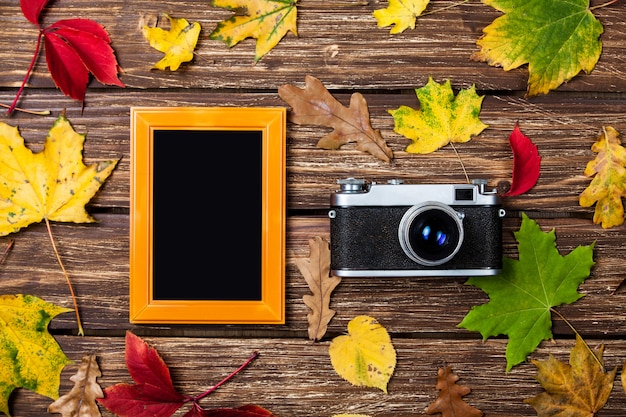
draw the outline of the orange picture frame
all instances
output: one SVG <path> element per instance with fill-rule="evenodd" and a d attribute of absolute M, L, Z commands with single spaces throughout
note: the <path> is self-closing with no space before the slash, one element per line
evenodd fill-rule
<path fill-rule="evenodd" d="M 130 286 L 129 314 L 131 323 L 182 324 L 283 324 L 285 320 L 285 287 L 284 268 L 286 200 L 285 170 L 286 109 L 282 107 L 133 107 L 131 111 L 131 191 L 130 232 Z M 238 299 L 237 295 L 223 299 L 170 299 L 166 296 L 155 297 L 155 225 L 154 218 L 155 172 L 159 172 L 159 184 L 166 182 L 168 165 L 163 162 L 155 163 L 155 135 L 162 136 L 162 132 L 185 136 L 198 133 L 209 136 L 205 140 L 212 140 L 211 134 L 220 138 L 210 146 L 222 151 L 213 156 L 208 155 L 202 163 L 211 164 L 212 158 L 231 158 L 230 165 L 236 165 L 238 152 L 248 152 L 237 143 L 225 143 L 223 136 L 229 133 L 258 135 L 260 139 L 259 154 L 260 178 L 251 182 L 258 185 L 260 216 L 259 269 L 260 284 L 258 297 Z M 189 218 L 171 226 L 194 231 L 194 222 L 203 220 Z M 193 237 L 184 244 L 207 244 Z M 176 141 L 171 140 L 166 152 L 177 147 Z M 176 285 L 178 274 L 171 274 L 171 285 Z M 198 190 L 204 189 L 206 178 L 202 178 L 203 184 L 198 184 Z M 203 284 L 203 286 L 220 285 L 217 278 L 214 284 Z M 216 181 L 228 181 L 228 178 L 216 178 Z M 159 262 L 169 256 L 158 256 Z M 233 272 L 237 272 L 237 265 L 233 265 Z M 240 262 L 247 262 L 243 255 Z M 219 240 L 212 245 L 221 245 Z"/>

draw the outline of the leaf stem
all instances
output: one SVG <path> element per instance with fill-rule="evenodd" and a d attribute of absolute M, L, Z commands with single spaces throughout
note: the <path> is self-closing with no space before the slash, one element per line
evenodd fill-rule
<path fill-rule="evenodd" d="M 605 3 L 595 6 L 589 8 L 590 11 L 601 8 L 606 7 L 617 2 L 619 0 L 612 0 Z"/>
<path fill-rule="evenodd" d="M 461 167 L 465 176 L 466 180 L 468 184 L 471 183 L 469 177 L 462 159 L 461 159 L 460 155 L 451 140 L 450 143 L 450 144 L 454 151 L 461 165 Z"/>
<path fill-rule="evenodd" d="M 29 114 L 36 115 L 46 116 L 51 114 L 51 111 L 49 110 L 35 111 L 23 109 L 18 107 L 14 107 L 12 111 L 18 111 Z M 0 103 L 0 107 L 10 108 L 12 106 L 2 103 Z"/>
<path fill-rule="evenodd" d="M 193 396 L 193 401 L 197 406 L 197 402 L 208 395 L 213 392 L 229 380 L 240 372 L 246 367 L 255 359 L 259 356 L 259 353 L 255 351 L 242 365 L 214 386 L 208 390 L 194 397 Z"/>
<path fill-rule="evenodd" d="M 63 264 L 55 243 L 48 218 L 45 218 L 45 221 L 54 252 L 56 256 L 58 262 L 62 270 L 68 285 L 72 299 L 76 316 L 78 328 L 78 336 L 84 336 L 84 332 L 81 321 L 78 306 L 76 297 L 68 274 Z"/>
<path fill-rule="evenodd" d="M 445 7 L 428 12 L 422 13 L 421 16 L 429 15 L 432 14 L 447 10 L 461 5 L 470 1 L 471 0 L 462 0 L 462 1 L 455 3 Z M 618 0 L 614 0 L 612 1 L 616 1 Z"/>
<path fill-rule="evenodd" d="M 32 59 L 26 74 L 18 91 L 12 103 L 9 107 L 7 112 L 10 116 L 15 109 L 18 101 L 25 87 L 25 86 L 29 79 L 38 57 L 41 45 L 41 41 L 43 36 L 43 31 L 40 30 L 37 40 L 35 51 Z"/>
<path fill-rule="evenodd" d="M 0 259 L 0 265 L 3 264 L 7 257 L 13 246 L 15 241 L 13 239 L 11 240 L 10 240 L 6 247 L 4 252 L 1 258 Z"/>
<path fill-rule="evenodd" d="M 583 343 L 585 347 L 593 357 L 600 367 L 603 373 L 607 371 L 604 366 L 600 360 L 586 342 L 579 333 L 567 319 L 561 314 L 556 310 L 554 308 L 550 308 L 550 311 L 554 313 L 562 319 L 574 333 Z"/>

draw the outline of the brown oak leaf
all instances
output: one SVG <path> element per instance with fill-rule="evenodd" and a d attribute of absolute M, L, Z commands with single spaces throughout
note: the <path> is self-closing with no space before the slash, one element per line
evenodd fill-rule
<path fill-rule="evenodd" d="M 336 311 L 329 309 L 331 293 L 340 282 L 341 278 L 334 276 L 330 276 L 330 252 L 328 243 L 318 236 L 313 239 L 309 239 L 310 255 L 308 259 L 297 259 L 296 264 L 303 275 L 312 293 L 303 296 L 303 301 L 311 310 L 307 316 L 309 325 L 308 331 L 309 339 L 316 341 L 321 339 L 325 334 L 327 330 L 327 325 L 335 314 Z"/>
<path fill-rule="evenodd" d="M 103 398 L 104 394 L 100 386 L 97 382 L 97 378 L 102 376 L 94 354 L 83 356 L 82 360 L 77 372 L 69 378 L 74 382 L 74 386 L 68 394 L 62 396 L 53 403 L 48 406 L 48 413 L 59 413 L 66 417 L 80 416 L 83 417 L 97 417 L 101 416 L 96 402 L 96 398 Z"/>
<path fill-rule="evenodd" d="M 365 98 L 358 92 L 352 94 L 349 107 L 344 106 L 334 98 L 319 80 L 312 76 L 306 75 L 304 89 L 291 85 L 283 85 L 279 87 L 278 92 L 279 96 L 292 107 L 289 117 L 290 121 L 297 124 L 319 125 L 335 129 L 321 138 L 316 145 L 324 149 L 338 149 L 346 143 L 357 143 L 356 149 L 370 154 L 386 162 L 390 162 L 393 157 L 393 151 L 388 147 L 379 130 L 371 127 L 369 111 Z"/>
<path fill-rule="evenodd" d="M 617 368 L 609 372 L 605 371 L 603 363 L 603 345 L 595 354 L 581 338 L 577 336 L 576 345 L 571 349 L 569 364 L 562 363 L 551 355 L 544 361 L 533 360 L 532 362 L 538 369 L 536 378 L 546 391 L 524 401 L 533 406 L 537 412 L 538 417 L 565 415 L 572 417 L 581 417 L 594 416 L 599 410 L 603 408 L 612 390 Z"/>
<path fill-rule="evenodd" d="M 471 406 L 464 401 L 462 397 L 470 393 L 470 387 L 455 384 L 460 378 L 448 367 L 438 369 L 438 378 L 436 387 L 440 392 L 438 397 L 434 402 L 430 404 L 426 410 L 427 414 L 441 413 L 443 417 L 479 417 L 483 416 L 483 412 Z"/>

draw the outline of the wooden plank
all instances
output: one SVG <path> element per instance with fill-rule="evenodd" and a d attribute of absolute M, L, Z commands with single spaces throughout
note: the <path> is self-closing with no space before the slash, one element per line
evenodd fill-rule
<path fill-rule="evenodd" d="M 97 7 L 87 0 L 58 0 L 47 8 L 42 21 L 46 25 L 61 19 L 78 17 L 92 19 L 104 26 L 110 33 L 119 63 L 123 69 L 122 81 L 131 88 L 229 88 L 274 89 L 286 82 L 299 82 L 309 71 L 333 88 L 390 89 L 409 89 L 425 83 L 430 75 L 439 80 L 452 79 L 455 84 L 467 87 L 474 84 L 481 90 L 526 90 L 528 72 L 525 67 L 507 72 L 470 59 L 484 28 L 502 13 L 477 1 L 460 5 L 454 0 L 439 1 L 430 5 L 413 30 L 409 29 L 402 34 L 390 35 L 389 28 L 379 28 L 371 12 L 387 7 L 387 1 L 341 1 L 310 0 L 298 3 L 298 38 L 290 33 L 258 63 L 254 63 L 254 39 L 248 39 L 229 49 L 222 42 L 209 40 L 208 36 L 219 22 L 232 16 L 233 12 L 212 6 L 201 0 L 172 1 L 166 5 L 145 0 L 107 2 L 107 7 Z M 626 91 L 626 75 L 619 64 L 625 54 L 626 27 L 619 4 L 594 10 L 595 14 L 605 27 L 602 56 L 591 75 L 582 74 L 560 87 L 560 91 Z M 175 72 L 150 70 L 163 55 L 150 47 L 140 31 L 145 22 L 153 22 L 163 12 L 200 23 L 203 29 L 195 54 L 194 62 Z M 17 4 L 4 0 L 0 4 L 0 23 L 3 28 L 3 36 L 0 40 L 0 59 L 5 64 L 0 78 L 0 86 L 19 87 L 34 52 L 38 29 L 25 20 Z M 39 59 L 30 82 L 31 87 L 53 87 L 43 59 Z M 603 0 L 593 0 L 592 5 L 602 4 Z"/>
<path fill-rule="evenodd" d="M 302 296 L 311 293 L 295 263 L 295 259 L 310 257 L 308 240 L 317 236 L 329 238 L 329 220 L 325 217 L 291 216 L 288 221 L 286 272 L 287 324 L 279 326 L 210 325 L 200 326 L 145 325 L 133 327 L 128 321 L 128 218 L 122 215 L 99 214 L 95 225 L 53 224 L 52 229 L 60 254 L 78 296 L 80 312 L 86 332 L 93 335 L 135 328 L 160 334 L 184 334 L 225 336 L 237 334 L 281 336 L 306 334 L 308 309 L 302 301 Z M 456 327 L 472 307 L 489 301 L 481 290 L 465 285 L 463 277 L 432 277 L 428 278 L 345 278 L 332 295 L 331 306 L 337 313 L 329 326 L 329 337 L 341 333 L 349 320 L 358 315 L 370 313 L 389 323 L 390 331 L 410 334 L 469 335 L 467 331 Z M 579 289 L 586 296 L 573 305 L 558 307 L 559 311 L 585 336 L 622 337 L 626 334 L 626 319 L 622 311 L 626 303 L 626 293 L 616 291 L 625 277 L 622 270 L 622 242 L 626 241 L 624 228 L 604 230 L 585 219 L 566 218 L 558 219 L 537 218 L 538 222 L 545 232 L 555 228 L 558 248 L 564 256 L 579 245 L 595 244 L 594 255 L 597 262 L 592 271 L 592 275 Z M 12 237 L 16 244 L 2 268 L 2 289 L 4 294 L 24 293 L 38 296 L 50 302 L 72 308 L 69 290 L 55 258 L 44 225 L 34 225 L 16 235 L 0 239 L 0 249 Z M 507 218 L 505 222 L 504 243 L 505 256 L 517 258 L 517 247 L 512 234 L 520 225 L 519 218 Z M 66 313 L 54 319 L 50 327 L 57 332 L 75 332 L 76 324 L 74 313 Z M 571 328 L 554 316 L 554 331 L 556 335 L 571 336 Z M 206 274 L 209 278 L 214 268 L 208 263 Z"/>
<path fill-rule="evenodd" d="M 300 339 L 270 339 L 264 338 L 232 339 L 179 337 L 175 338 L 144 337 L 145 341 L 156 349 L 170 369 L 175 388 L 184 394 L 195 395 L 207 390 L 237 368 L 256 350 L 260 354 L 248 367 L 201 402 L 205 408 L 236 407 L 251 403 L 264 407 L 278 416 L 330 416 L 342 413 L 357 413 L 375 416 L 426 416 L 425 408 L 437 398 L 438 392 L 435 388 L 438 367 L 450 366 L 461 379 L 458 383 L 470 387 L 472 392 L 464 398 L 466 402 L 480 409 L 488 416 L 535 416 L 535 411 L 523 401 L 541 392 L 541 386 L 535 381 L 536 367 L 529 363 L 520 364 L 506 374 L 504 353 L 506 341 L 496 339 L 485 342 L 450 338 L 442 340 L 391 337 L 397 353 L 397 365 L 388 387 L 388 395 L 375 388 L 353 387 L 334 372 L 328 356 L 328 342 L 313 343 Z M 97 382 L 104 388 L 120 383 L 133 383 L 124 364 L 124 342 L 122 338 L 65 337 L 56 337 L 68 356 L 77 362 L 85 354 L 96 353 L 102 373 Z M 52 400 L 20 388 L 12 397 L 11 405 L 14 417 L 42 416 Z M 605 343 L 604 361 L 607 369 L 621 368 L 626 340 L 589 340 L 594 349 Z M 554 343 L 545 342 L 530 358 L 544 361 L 551 354 L 567 364 L 573 340 L 561 340 Z M 606 405 L 599 415 L 606 417 L 622 417 L 626 394 L 617 380 Z M 67 392 L 73 384 L 68 379 L 77 370 L 76 365 L 68 365 L 61 377 L 61 394 Z M 105 407 L 100 407 L 103 417 L 113 416 Z"/>
<path fill-rule="evenodd" d="M 365 94 L 370 111 L 371 125 L 379 130 L 394 152 L 395 159 L 389 164 L 354 149 L 354 145 L 346 145 L 339 150 L 325 150 L 316 147 L 318 140 L 331 130 L 325 127 L 287 123 L 288 206 L 294 209 L 322 209 L 328 207 L 329 195 L 336 190 L 336 179 L 357 176 L 380 182 L 395 178 L 416 183 L 446 183 L 465 182 L 464 167 L 470 178 L 488 178 L 493 185 L 511 179 L 513 163 L 508 137 L 517 121 L 522 130 L 538 147 L 542 160 L 542 172 L 537 186 L 523 196 L 506 199 L 507 208 L 517 210 L 530 208 L 555 213 L 571 212 L 589 216 L 594 210 L 578 206 L 578 197 L 591 180 L 583 175 L 586 164 L 596 156 L 590 149 L 606 125 L 625 131 L 626 119 L 626 99 L 619 95 L 596 97 L 587 94 L 557 93 L 544 97 L 529 99 L 513 96 L 490 95 L 485 97 L 480 118 L 490 127 L 470 142 L 456 145 L 456 151 L 449 145 L 429 155 L 408 154 L 404 151 L 410 140 L 394 132 L 394 122 L 388 110 L 404 105 L 419 109 L 419 104 L 414 93 L 404 94 Z M 122 158 L 115 171 L 92 201 L 92 206 L 124 208 L 129 206 L 130 169 L 129 108 L 133 106 L 289 106 L 275 93 L 235 93 L 217 92 L 212 94 L 191 90 L 149 92 L 138 90 L 113 90 L 104 94 L 89 91 L 84 111 L 73 100 L 60 98 L 58 92 L 30 90 L 21 101 L 24 107 L 34 110 L 50 109 L 54 116 L 44 117 L 16 114 L 9 119 L 0 115 L 0 120 L 18 127 L 29 145 L 38 150 L 54 119 L 64 108 L 76 131 L 87 134 L 84 156 L 87 161 Z M 347 107 L 351 95 L 335 93 L 336 98 Z M 0 102 L 9 103 L 13 94 L 0 93 Z M 303 80 L 295 85 L 302 86 Z"/>

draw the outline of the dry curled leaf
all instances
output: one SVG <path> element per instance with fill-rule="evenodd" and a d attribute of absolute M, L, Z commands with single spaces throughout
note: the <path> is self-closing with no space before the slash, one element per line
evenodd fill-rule
<path fill-rule="evenodd" d="M 312 293 L 303 296 L 304 303 L 309 307 L 311 311 L 307 316 L 309 325 L 308 330 L 309 339 L 314 340 L 320 340 L 325 334 L 327 330 L 327 325 L 335 314 L 335 311 L 329 308 L 331 293 L 340 282 L 341 278 L 334 276 L 330 276 L 330 251 L 328 243 L 318 236 L 313 239 L 309 239 L 310 255 L 308 259 L 297 259 L 296 263 L 300 271 L 304 277 Z"/>
<path fill-rule="evenodd" d="M 371 127 L 368 107 L 365 98 L 358 92 L 352 94 L 349 107 L 344 106 L 334 98 L 319 80 L 307 74 L 304 89 L 291 85 L 284 85 L 278 88 L 278 95 L 292 107 L 289 117 L 290 121 L 297 124 L 319 125 L 335 129 L 320 139 L 317 146 L 324 149 L 338 149 L 346 143 L 357 143 L 356 149 L 366 152 L 386 162 L 390 162 L 393 157 L 393 151 L 388 147 L 379 130 Z"/>
<path fill-rule="evenodd" d="M 103 398 L 104 394 L 100 386 L 97 382 L 97 378 L 102 376 L 94 354 L 83 356 L 80 367 L 76 373 L 69 378 L 74 382 L 74 385 L 69 393 L 61 397 L 48 407 L 48 413 L 59 413 L 66 417 L 72 417 L 76 416 L 85 417 L 97 417 L 101 416 L 96 401 L 97 398 Z"/>
<path fill-rule="evenodd" d="M 471 406 L 464 401 L 462 397 L 470 393 L 470 387 L 455 384 L 460 379 L 449 367 L 438 369 L 438 378 L 436 387 L 440 392 L 438 397 L 434 402 L 430 404 L 426 410 L 427 414 L 441 413 L 443 417 L 481 417 L 483 412 Z"/>

